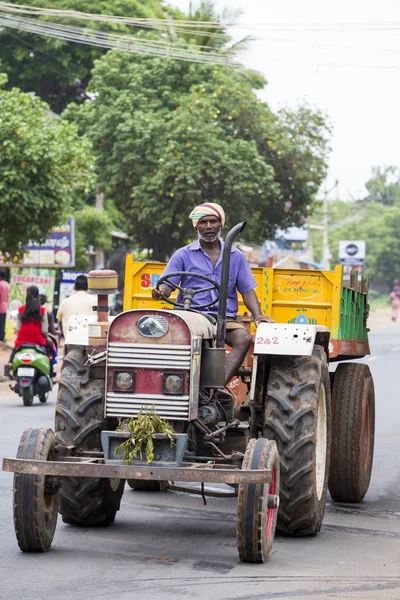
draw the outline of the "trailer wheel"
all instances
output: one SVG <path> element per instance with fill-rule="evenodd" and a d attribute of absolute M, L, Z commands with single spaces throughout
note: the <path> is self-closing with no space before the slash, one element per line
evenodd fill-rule
<path fill-rule="evenodd" d="M 131 480 L 127 480 L 129 487 L 138 491 L 161 491 L 161 481 L 145 480 L 129 479 Z"/>
<path fill-rule="evenodd" d="M 104 394 L 105 384 L 103 379 L 90 379 L 88 370 L 85 364 L 87 357 L 85 347 L 68 345 L 68 350 L 64 358 L 59 387 L 56 407 L 55 430 L 57 440 L 62 443 L 75 446 L 80 450 L 98 452 L 102 450 L 101 441 L 101 431 L 111 427 L 104 416 Z M 108 525 L 114 522 L 116 513 L 119 509 L 124 488 L 125 480 L 96 478 L 69 477 L 63 479 L 61 491 L 60 512 L 65 523 L 72 525 L 89 526 Z"/>
<path fill-rule="evenodd" d="M 33 394 L 33 390 L 32 386 L 28 386 L 30 387 L 26 387 L 22 388 L 22 394 L 23 402 L 24 406 L 31 406 L 33 403 L 34 396 Z"/>
<path fill-rule="evenodd" d="M 15 531 L 19 548 L 24 552 L 45 552 L 50 549 L 55 532 L 58 514 L 59 502 L 59 485 L 56 479 L 50 476 L 15 473 L 14 478 L 13 509 Z M 54 460 L 54 451 L 55 441 L 52 429 L 26 429 L 21 438 L 16 458 L 47 461 Z"/>
<path fill-rule="evenodd" d="M 274 500 L 278 499 L 280 478 L 279 459 L 276 443 L 262 438 L 250 440 L 246 450 L 241 469 L 251 470 L 270 469 L 272 473 L 271 483 L 261 484 L 238 484 L 237 522 L 237 546 L 241 562 L 264 563 L 271 553 L 275 534 L 278 510 Z"/>
<path fill-rule="evenodd" d="M 375 423 L 375 400 L 373 379 L 369 367 L 360 363 L 343 363 L 338 365 L 335 375 L 332 393 L 332 427 L 331 466 L 329 480 L 329 489 L 332 499 L 339 502 L 361 502 L 367 492 L 370 482 L 373 459 Z"/>
<path fill-rule="evenodd" d="M 317 534 L 321 527 L 325 509 L 329 468 L 331 419 L 330 410 L 330 383 L 326 355 L 322 346 L 315 346 L 312 355 L 295 357 L 277 356 L 272 359 L 267 389 L 264 436 L 277 442 L 280 459 L 280 504 L 277 527 L 278 531 L 290 536 L 312 536 Z"/>

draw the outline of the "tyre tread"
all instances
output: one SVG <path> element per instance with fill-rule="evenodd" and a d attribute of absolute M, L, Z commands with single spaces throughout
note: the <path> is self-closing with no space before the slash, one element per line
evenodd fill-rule
<path fill-rule="evenodd" d="M 281 465 L 280 500 L 277 529 L 281 532 L 293 536 L 305 536 L 316 535 L 320 529 L 324 512 L 329 468 L 330 418 L 330 387 L 326 354 L 322 346 L 315 346 L 312 355 L 308 357 L 273 357 L 267 391 L 264 436 L 277 442 Z M 315 435 L 319 389 L 322 382 L 325 386 L 328 430 L 326 475 L 321 498 L 318 502 L 316 491 L 314 462 L 315 450 Z M 284 415 L 280 409 L 285 404 L 289 407 Z"/>
<path fill-rule="evenodd" d="M 85 347 L 69 345 L 67 353 L 64 359 L 56 407 L 56 421 L 55 430 L 58 441 L 65 444 L 78 446 L 80 450 L 101 451 L 101 431 L 107 428 L 108 424 L 103 413 L 104 387 L 104 380 L 98 379 L 94 380 L 90 379 L 88 370 L 85 364 L 87 357 Z M 107 525 L 114 521 L 116 513 L 119 509 L 125 481 L 121 481 L 116 490 L 112 490 L 108 479 L 82 478 L 70 478 L 64 478 L 61 493 L 60 512 L 65 523 L 84 526 Z"/>

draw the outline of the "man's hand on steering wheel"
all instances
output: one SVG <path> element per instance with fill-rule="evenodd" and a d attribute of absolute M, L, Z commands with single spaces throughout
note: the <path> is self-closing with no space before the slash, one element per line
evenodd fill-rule
<path fill-rule="evenodd" d="M 156 287 L 152 288 L 152 298 L 156 300 L 158 300 L 169 297 L 173 290 L 172 288 L 165 284 L 162 284 L 158 287 Z"/>

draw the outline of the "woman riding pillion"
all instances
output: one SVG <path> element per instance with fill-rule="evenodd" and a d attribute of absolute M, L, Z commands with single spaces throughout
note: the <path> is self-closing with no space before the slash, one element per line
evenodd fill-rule
<path fill-rule="evenodd" d="M 11 368 L 14 357 L 19 348 L 23 345 L 42 346 L 45 350 L 49 357 L 51 364 L 53 357 L 53 346 L 51 341 L 47 338 L 48 330 L 48 321 L 47 312 L 44 306 L 41 306 L 39 298 L 39 289 L 33 285 L 27 289 L 25 304 L 19 307 L 18 312 L 16 329 L 17 335 L 12 353 L 10 357 L 9 366 Z M 53 369 L 50 377 L 54 377 Z"/>

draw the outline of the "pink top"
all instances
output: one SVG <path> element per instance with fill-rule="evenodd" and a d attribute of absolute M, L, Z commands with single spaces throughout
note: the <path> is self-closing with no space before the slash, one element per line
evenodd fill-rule
<path fill-rule="evenodd" d="M 8 304 L 8 297 L 10 285 L 7 281 L 1 279 L 0 284 L 0 313 L 5 313 L 7 312 Z"/>

